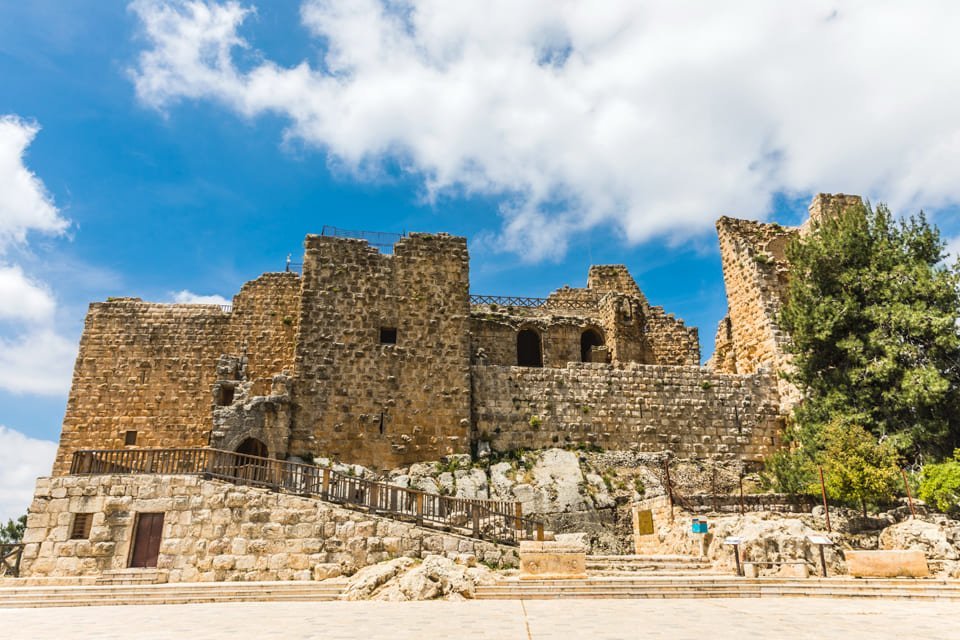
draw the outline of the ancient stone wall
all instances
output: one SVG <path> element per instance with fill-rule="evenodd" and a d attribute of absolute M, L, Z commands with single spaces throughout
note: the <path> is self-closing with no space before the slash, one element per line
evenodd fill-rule
<path fill-rule="evenodd" d="M 294 372 L 296 336 L 300 320 L 300 276 L 295 273 L 266 273 L 255 280 L 245 283 L 234 298 L 230 329 L 235 347 L 235 355 L 246 356 L 246 374 L 249 380 L 268 378 L 284 371 Z"/>
<path fill-rule="evenodd" d="M 295 455 L 324 455 L 377 468 L 387 468 L 469 450 L 470 418 L 470 318 L 468 260 L 465 239 L 442 235 L 415 234 L 396 243 L 393 255 L 384 255 L 363 241 L 308 235 L 305 245 L 300 326 L 296 355 L 295 405 L 290 450 Z"/>
<path fill-rule="evenodd" d="M 53 473 L 66 473 L 74 450 L 87 448 L 162 447 L 186 447 L 205 446 L 209 443 L 218 358 L 225 353 L 244 357 L 246 379 L 267 379 L 284 370 L 293 370 L 293 355 L 298 319 L 299 275 L 291 273 L 266 274 L 244 286 L 234 300 L 232 313 L 215 305 L 157 304 L 128 297 L 91 305 L 85 323 Z M 127 431 L 136 431 L 135 444 L 127 445 Z"/>
<path fill-rule="evenodd" d="M 348 573 L 366 565 L 400 556 L 421 557 L 431 554 L 473 553 L 480 561 L 503 566 L 517 566 L 517 553 L 511 548 L 421 528 L 409 524 L 347 510 L 328 503 L 188 476 L 143 475 L 139 476 L 68 476 L 39 479 L 28 518 L 21 572 L 25 577 L 94 575 L 128 567 L 135 523 L 138 513 L 164 513 L 158 569 L 168 572 L 168 582 L 310 580 L 317 565 L 338 565 Z M 78 513 L 93 514 L 88 538 L 70 540 L 73 520 Z"/>
<path fill-rule="evenodd" d="M 575 445 L 596 445 L 605 449 L 630 449 L 646 452 L 669 450 L 682 457 L 713 457 L 757 461 L 776 450 L 780 443 L 779 401 L 772 375 L 735 376 L 715 373 L 701 367 L 677 366 L 577 364 L 562 368 L 536 368 L 472 366 L 474 415 L 479 440 L 488 440 L 495 451 Z"/>
<path fill-rule="evenodd" d="M 717 223 L 722 263 L 728 302 L 728 312 L 733 358 L 724 359 L 725 367 L 733 365 L 735 373 L 753 373 L 763 367 L 771 371 L 780 370 L 785 352 L 787 337 L 779 328 L 778 318 L 787 284 L 787 269 L 784 252 L 786 245 L 797 233 L 797 229 L 723 217 Z"/>
<path fill-rule="evenodd" d="M 206 445 L 211 423 L 211 394 L 217 358 L 228 348 L 230 315 L 215 305 L 170 305 L 146 303 L 136 299 L 120 299 L 90 305 L 81 340 L 54 469 L 55 475 L 68 471 L 73 450 L 87 448 L 124 448 L 127 431 L 136 431 L 136 447 L 193 447 Z"/>

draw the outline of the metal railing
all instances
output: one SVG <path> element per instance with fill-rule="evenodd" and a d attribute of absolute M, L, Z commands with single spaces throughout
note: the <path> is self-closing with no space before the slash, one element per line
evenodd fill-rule
<path fill-rule="evenodd" d="M 543 523 L 523 517 L 520 502 L 460 498 L 433 494 L 352 476 L 331 469 L 214 449 L 125 449 L 121 450 L 84 450 L 73 453 L 70 473 L 76 475 L 131 474 L 177 474 L 200 475 L 237 484 L 261 487 L 275 491 L 321 499 L 354 508 L 361 508 L 375 514 L 504 544 L 516 545 L 521 540 L 543 540 Z"/>
<path fill-rule="evenodd" d="M 0 544 L 0 577 L 19 577 L 19 571 L 24 544 L 20 543 L 12 544 Z"/>
<path fill-rule="evenodd" d="M 396 242 L 405 237 L 406 233 L 383 232 L 379 231 L 353 230 L 344 229 L 329 225 L 324 225 L 321 232 L 321 236 L 349 238 L 365 240 L 372 246 L 383 248 L 392 248 Z"/>
<path fill-rule="evenodd" d="M 503 307 L 530 308 L 541 308 L 545 307 L 569 309 L 595 309 L 597 304 L 593 301 L 580 299 L 550 298 L 527 297 L 517 296 L 499 296 L 470 294 L 470 304 L 481 305 L 493 305 Z"/>

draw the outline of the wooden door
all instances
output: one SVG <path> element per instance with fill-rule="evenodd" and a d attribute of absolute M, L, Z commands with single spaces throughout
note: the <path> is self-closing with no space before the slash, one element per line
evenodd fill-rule
<path fill-rule="evenodd" d="M 130 567 L 141 568 L 156 567 L 158 558 L 163 526 L 164 513 L 140 513 L 137 518 L 134 535 L 133 549 L 131 554 Z"/>

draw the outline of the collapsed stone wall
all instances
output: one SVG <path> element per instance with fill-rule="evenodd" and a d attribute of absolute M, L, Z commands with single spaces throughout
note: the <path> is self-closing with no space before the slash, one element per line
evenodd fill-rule
<path fill-rule="evenodd" d="M 21 569 L 22 576 L 91 576 L 128 567 L 137 513 L 164 513 L 163 526 L 157 569 L 168 572 L 168 582 L 312 580 L 314 569 L 326 569 L 333 565 L 348 574 L 366 565 L 401 556 L 421 558 L 431 554 L 471 554 L 493 566 L 517 566 L 515 549 L 421 528 L 414 525 L 360 513 L 315 500 L 202 479 L 195 476 L 140 475 L 70 476 L 38 479 L 34 500 L 29 511 Z M 73 519 L 77 513 L 93 513 L 88 539 L 70 539 Z"/>
<path fill-rule="evenodd" d="M 861 197 L 842 194 L 817 194 L 809 208 L 809 219 L 799 228 L 723 217 L 718 220 L 717 226 L 728 305 L 728 314 L 718 325 L 715 353 L 706 366 L 721 372 L 747 374 L 763 369 L 775 372 L 788 371 L 790 366 L 789 337 L 779 326 L 779 316 L 787 294 L 789 269 L 786 251 L 788 244 L 799 236 L 812 233 L 824 219 L 837 215 L 845 209 L 862 204 Z M 780 376 L 777 383 L 783 413 L 787 413 L 800 398 L 798 389 Z"/>
<path fill-rule="evenodd" d="M 290 449 L 293 455 L 325 455 L 382 469 L 469 450 L 470 384 L 470 320 L 468 259 L 465 239 L 445 235 L 414 234 L 397 242 L 393 255 L 383 254 L 363 241 L 309 235 L 305 243 L 300 327 L 296 350 L 297 377 L 294 384 L 294 410 Z"/>
<path fill-rule="evenodd" d="M 669 450 L 682 457 L 712 457 L 758 461 L 778 449 L 782 425 L 775 382 L 771 375 L 762 373 L 746 376 L 721 374 L 699 367 L 632 365 L 572 364 L 565 368 L 533 368 L 486 366 L 472 366 L 474 423 L 478 440 L 489 442 L 494 450 L 535 449 L 574 445 L 595 445 L 605 449 L 628 449 L 645 452 Z"/>

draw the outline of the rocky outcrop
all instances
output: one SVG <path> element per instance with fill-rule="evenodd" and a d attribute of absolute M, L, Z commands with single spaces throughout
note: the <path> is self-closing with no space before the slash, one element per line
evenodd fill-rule
<path fill-rule="evenodd" d="M 347 581 L 342 598 L 348 600 L 376 600 L 399 601 L 445 599 L 472 599 L 477 586 L 496 582 L 495 574 L 486 567 L 476 566 L 476 557 L 469 555 L 459 557 L 457 561 L 438 555 L 430 555 L 419 563 L 407 558 L 399 558 L 361 569 Z"/>

